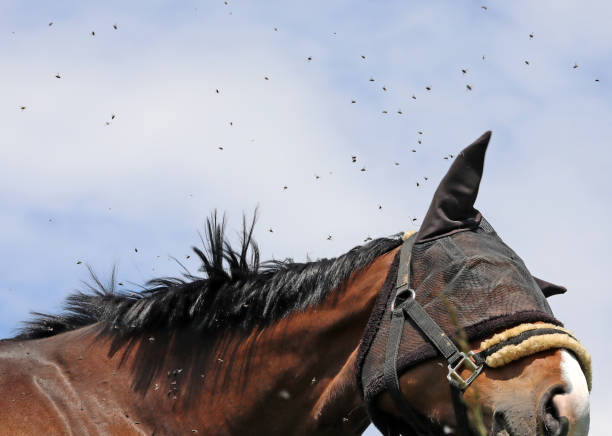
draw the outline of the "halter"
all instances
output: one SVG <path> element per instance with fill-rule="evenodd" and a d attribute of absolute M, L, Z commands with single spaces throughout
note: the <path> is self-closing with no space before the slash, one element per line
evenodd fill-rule
<path fill-rule="evenodd" d="M 400 253 L 400 261 L 395 294 L 390 307 L 392 318 L 385 352 L 384 375 L 385 386 L 398 411 L 408 419 L 417 435 L 423 435 L 428 434 L 419 417 L 402 394 L 399 383 L 397 367 L 397 360 L 404 324 L 408 316 L 420 331 L 436 348 L 448 362 L 448 373 L 447 377 L 451 388 L 453 405 L 458 426 L 462 434 L 467 436 L 473 434 L 469 426 L 466 407 L 462 400 L 462 393 L 473 382 L 483 369 L 483 364 L 474 359 L 474 353 L 467 354 L 460 351 L 441 328 L 431 318 L 416 300 L 414 290 L 409 287 L 410 279 L 410 262 L 412 249 L 415 238 L 414 233 L 404 241 Z M 462 367 L 471 370 L 471 374 L 464 380 L 459 373 Z"/>
<path fill-rule="evenodd" d="M 499 367 L 521 358 L 547 349 L 564 348 L 574 352 L 578 359 L 587 379 L 589 390 L 591 389 L 591 368 L 590 357 L 586 351 L 568 330 L 553 324 L 538 324 L 526 323 L 509 329 L 482 342 L 480 352 L 461 352 L 444 331 L 427 313 L 417 301 L 415 291 L 410 288 L 410 260 L 415 238 L 414 234 L 406 236 L 400 252 L 399 267 L 395 289 L 390 305 L 391 321 L 385 351 L 385 357 L 383 370 L 385 387 L 398 411 L 416 435 L 432 435 L 431 427 L 423 423 L 423 418 L 417 414 L 401 392 L 397 367 L 398 354 L 405 322 L 408 318 L 419 332 L 448 361 L 448 371 L 447 378 L 450 385 L 458 433 L 464 436 L 474 436 L 469 424 L 467 409 L 463 400 L 463 393 L 481 373 L 485 365 L 492 367 Z M 388 424 L 386 436 L 395 436 L 403 434 L 396 425 Z M 462 370 L 469 370 L 467 378 L 461 376 Z"/>
<path fill-rule="evenodd" d="M 412 366 L 442 355 L 448 362 L 448 378 L 453 399 L 458 431 L 467 436 L 472 434 L 462 396 L 486 366 L 502 366 L 512 361 L 543 350 L 565 348 L 575 353 L 590 386 L 590 362 L 588 354 L 569 332 L 559 328 L 542 288 L 519 257 L 499 236 L 478 210 L 474 207 L 483 173 L 485 156 L 491 133 L 487 132 L 459 153 L 437 188 L 418 233 L 405 239 L 399 254 L 395 257 L 376 300 L 361 341 L 356 360 L 356 379 L 372 421 L 386 435 L 404 435 L 445 434 L 440 425 L 420 417 L 401 394 L 398 376 Z M 481 345 L 479 352 L 459 349 L 448 335 L 457 331 L 463 333 L 469 339 L 492 337 Z M 403 420 L 391 416 L 378 407 L 378 398 L 385 390 L 389 393 Z M 411 255 L 415 267 L 413 281 L 417 292 L 411 289 Z M 505 331 L 495 339 L 494 332 Z M 426 304 L 427 313 L 417 300 Z M 542 322 L 551 324 L 543 327 Z"/>

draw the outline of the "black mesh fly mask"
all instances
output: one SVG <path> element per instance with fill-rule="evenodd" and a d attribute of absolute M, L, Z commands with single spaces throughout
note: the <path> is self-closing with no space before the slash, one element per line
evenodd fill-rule
<path fill-rule="evenodd" d="M 379 294 L 360 347 L 357 362 L 357 380 L 373 422 L 386 435 L 419 435 L 444 434 L 443 430 L 414 411 L 401 393 L 397 377 L 414 365 L 441 355 L 446 359 L 458 430 L 463 436 L 472 434 L 461 395 L 485 366 L 500 366 L 521 357 L 511 355 L 513 346 L 530 341 L 535 343 L 530 352 L 538 352 L 536 337 L 556 339 L 545 343 L 548 348 L 567 348 L 575 352 L 590 383 L 590 365 L 588 354 L 554 316 L 546 300 L 547 296 L 564 292 L 564 289 L 533 277 L 517 254 L 502 241 L 490 225 L 473 206 L 482 173 L 485 152 L 490 136 L 488 132 L 460 153 L 439 186 L 419 232 L 407 238 L 394 261 L 382 290 Z M 489 347 L 476 354 L 456 347 L 461 330 L 469 341 L 493 337 L 488 343 Z M 382 392 L 387 392 L 404 419 L 398 420 L 377 409 L 375 400 Z M 498 340 L 493 334 L 506 329 L 508 333 Z M 468 377 L 460 377 L 460 369 L 468 369 Z"/>

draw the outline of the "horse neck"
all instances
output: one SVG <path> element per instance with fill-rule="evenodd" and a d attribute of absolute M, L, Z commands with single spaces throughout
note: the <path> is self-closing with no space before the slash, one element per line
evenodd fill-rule
<path fill-rule="evenodd" d="M 356 383 L 355 374 L 355 360 L 358 346 L 378 293 L 382 286 L 395 254 L 395 249 L 377 259 L 367 267 L 351 276 L 345 286 L 331 292 L 325 301 L 302 312 L 295 313 L 274 325 L 242 341 L 230 355 L 223 351 L 232 347 L 220 347 L 213 359 L 221 365 L 228 367 L 219 378 L 226 381 L 217 385 L 223 389 L 207 388 L 215 403 L 238 404 L 243 412 L 240 417 L 241 423 L 235 421 L 231 432 L 248 430 L 253 434 L 283 433 L 288 434 L 359 434 L 369 423 Z M 256 423 L 263 423 L 274 427 L 256 427 Z M 269 420 L 261 419 L 269 413 Z M 245 367 L 245 372 L 236 370 Z"/>
<path fill-rule="evenodd" d="M 354 363 L 359 342 L 378 293 L 383 284 L 396 250 L 379 257 L 367 267 L 353 274 L 345 286 L 331 292 L 321 304 L 293 314 L 273 325 L 253 333 L 246 337 L 223 339 L 210 349 L 202 349 L 202 336 L 186 330 L 152 337 L 148 335 L 123 343 L 119 349 L 113 351 L 112 336 L 100 339 L 98 326 L 93 326 L 46 339 L 45 351 L 57 361 L 61 356 L 61 364 L 75 382 L 75 390 L 94 397 L 98 395 L 99 386 L 105 386 L 105 400 L 114 407 L 138 415 L 144 429 L 147 422 L 156 422 L 154 428 L 170 434 L 184 428 L 185 422 L 202 434 L 355 434 L 364 430 L 368 420 L 355 382 Z"/>
<path fill-rule="evenodd" d="M 226 416 L 236 408 L 241 411 L 228 419 L 227 433 L 318 435 L 360 434 L 369 422 L 355 380 L 355 360 L 360 340 L 379 291 L 383 284 L 395 254 L 394 250 L 379 257 L 367 267 L 351 276 L 345 286 L 331 292 L 325 301 L 302 312 L 298 312 L 242 341 L 235 349 L 230 345 L 218 348 L 213 358 L 222 368 L 215 383 L 206 385 L 201 396 L 214 398 L 213 410 L 207 409 L 208 416 Z"/>

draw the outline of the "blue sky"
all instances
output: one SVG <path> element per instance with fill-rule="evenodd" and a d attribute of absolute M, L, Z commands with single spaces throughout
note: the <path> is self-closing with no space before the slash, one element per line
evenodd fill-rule
<path fill-rule="evenodd" d="M 537 276 L 569 287 L 568 294 L 550 299 L 555 314 L 586 343 L 594 358 L 591 435 L 604 434 L 605 413 L 612 405 L 606 394 L 612 387 L 605 363 L 611 358 L 605 333 L 612 303 L 608 283 L 612 187 L 609 181 L 612 130 L 610 5 L 605 2 L 347 2 L 168 2 L 23 2 L 0 1 L 0 130 L 2 137 L 0 168 L 0 223 L 4 230 L 0 242 L 0 337 L 9 337 L 31 311 L 57 311 L 66 295 L 87 279 L 86 262 L 103 276 L 117 263 L 120 281 L 140 284 L 155 276 L 180 273 L 169 255 L 178 257 L 194 270 L 198 267 L 187 257 L 210 210 L 227 211 L 231 228 L 239 227 L 241 214 L 261 207 L 257 236 L 264 258 L 314 258 L 340 255 L 369 236 L 382 236 L 418 227 L 436 185 L 450 163 L 444 157 L 459 150 L 490 128 L 493 132 L 477 207 Z"/>

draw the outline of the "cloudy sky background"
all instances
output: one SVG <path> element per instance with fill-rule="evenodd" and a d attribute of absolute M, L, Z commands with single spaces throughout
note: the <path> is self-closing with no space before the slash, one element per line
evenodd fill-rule
<path fill-rule="evenodd" d="M 0 337 L 10 337 L 29 311 L 58 311 L 64 297 L 87 279 L 86 262 L 103 276 L 117 263 L 121 282 L 142 283 L 155 276 L 180 273 L 170 254 L 196 270 L 194 259 L 186 259 L 206 216 L 215 208 L 228 213 L 230 229 L 239 228 L 242 213 L 261 207 L 257 238 L 264 258 L 314 258 L 340 255 L 369 236 L 378 237 L 418 227 L 437 183 L 451 162 L 443 157 L 456 153 L 488 129 L 493 131 L 477 206 L 509 245 L 521 255 L 533 274 L 568 287 L 568 294 L 550 299 L 554 311 L 593 353 L 592 435 L 606 435 L 612 377 L 606 372 L 612 353 L 607 349 L 611 300 L 609 288 L 612 199 L 610 176 L 612 126 L 611 5 L 605 2 L 417 2 L 317 1 L 303 2 L 191 1 L 91 2 L 0 1 L 0 226 Z"/>

